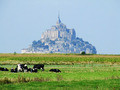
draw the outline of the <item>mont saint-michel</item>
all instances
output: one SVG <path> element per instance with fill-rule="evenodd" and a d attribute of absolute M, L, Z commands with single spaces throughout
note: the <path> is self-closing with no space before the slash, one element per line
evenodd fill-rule
<path fill-rule="evenodd" d="M 76 37 L 76 33 L 74 29 L 68 29 L 65 24 L 62 23 L 59 16 L 58 15 L 58 19 L 55 26 L 52 26 L 51 29 L 49 29 L 42 33 L 44 34 L 41 35 L 41 39 L 37 41 L 33 41 L 31 45 L 27 48 L 21 50 L 21 53 L 80 53 L 84 51 L 85 53 L 90 54 L 95 54 L 97 53 L 96 49 L 93 45 L 86 41 L 83 41 L 83 39 L 78 37 Z"/>

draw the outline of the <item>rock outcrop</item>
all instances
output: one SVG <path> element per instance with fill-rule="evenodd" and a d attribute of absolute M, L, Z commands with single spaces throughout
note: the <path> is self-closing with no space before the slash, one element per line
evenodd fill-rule
<path fill-rule="evenodd" d="M 61 21 L 59 17 L 58 16 L 58 20 L 55 26 L 52 26 L 51 29 L 46 30 L 42 35 L 40 40 L 36 41 L 33 41 L 31 46 L 27 47 L 29 48 L 23 49 L 20 51 L 23 53 L 80 53 L 84 51 L 85 52 L 88 54 L 95 54 L 97 53 L 96 48 L 89 43 L 90 42 L 84 41 L 83 42 L 82 38 L 76 37 L 76 33 L 74 29 L 68 29 Z"/>

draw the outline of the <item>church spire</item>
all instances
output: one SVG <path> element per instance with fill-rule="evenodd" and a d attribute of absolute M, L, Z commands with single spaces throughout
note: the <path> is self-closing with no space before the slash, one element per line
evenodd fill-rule
<path fill-rule="evenodd" d="M 60 14 L 58 12 L 58 17 L 57 24 L 60 24 L 61 22 L 60 18 Z"/>

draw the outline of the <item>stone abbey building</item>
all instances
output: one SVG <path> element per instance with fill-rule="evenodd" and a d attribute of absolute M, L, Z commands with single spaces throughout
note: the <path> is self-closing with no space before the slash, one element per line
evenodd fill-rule
<path fill-rule="evenodd" d="M 48 38 L 51 40 L 55 40 L 59 38 L 66 38 L 70 40 L 74 40 L 76 38 L 76 34 L 74 29 L 68 29 L 67 30 L 66 25 L 64 25 L 61 21 L 59 17 L 58 18 L 58 22 L 57 20 L 56 26 L 52 26 L 52 27 L 53 28 L 49 29 L 43 33 L 41 38 L 44 40 Z"/>

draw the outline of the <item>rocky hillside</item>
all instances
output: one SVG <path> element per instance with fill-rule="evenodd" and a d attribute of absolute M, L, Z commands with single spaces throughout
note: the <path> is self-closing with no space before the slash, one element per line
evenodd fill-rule
<path fill-rule="evenodd" d="M 85 52 L 89 54 L 95 54 L 97 53 L 96 48 L 89 43 L 90 42 L 84 41 L 83 42 L 82 38 L 76 37 L 76 33 L 74 29 L 68 29 L 61 21 L 59 17 L 58 16 L 58 20 L 55 26 L 52 26 L 51 29 L 46 30 L 42 35 L 40 40 L 36 41 L 33 41 L 31 46 L 27 47 L 29 48 L 23 49 L 20 51 L 23 53 L 80 53 L 84 51 Z"/>

